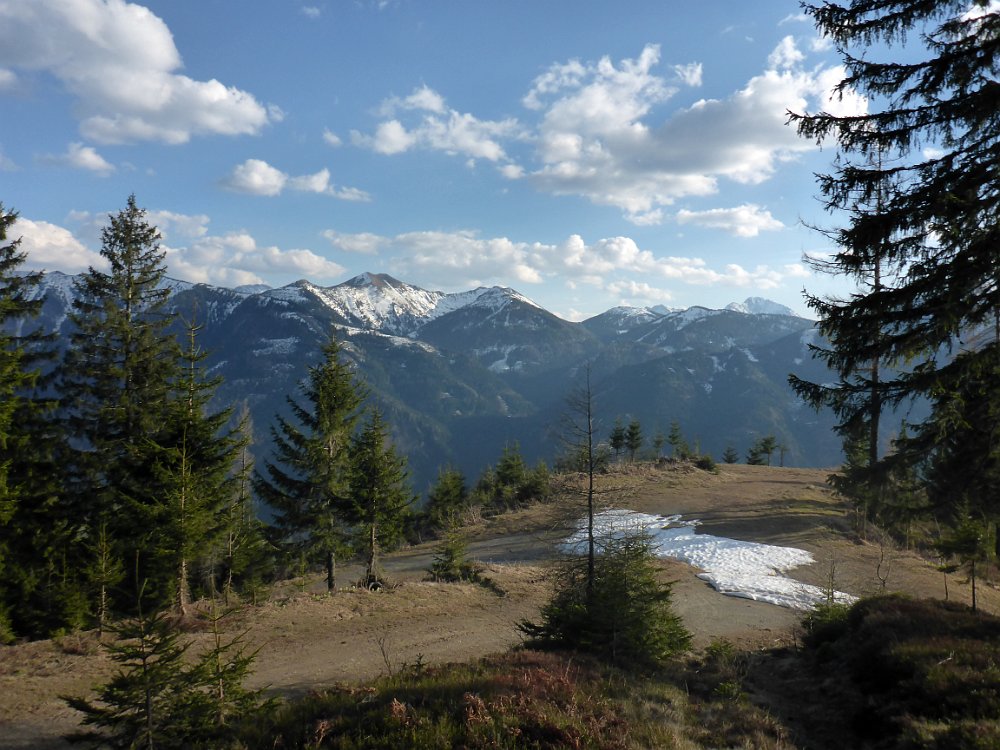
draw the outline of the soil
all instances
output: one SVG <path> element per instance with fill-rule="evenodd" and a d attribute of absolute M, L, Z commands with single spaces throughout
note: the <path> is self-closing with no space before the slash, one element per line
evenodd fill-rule
<path fill-rule="evenodd" d="M 319 576 L 275 586 L 267 603 L 242 610 L 228 626 L 234 635 L 246 631 L 245 643 L 258 650 L 252 684 L 283 696 L 302 694 L 338 682 L 360 682 L 415 662 L 436 663 L 469 660 L 519 644 L 518 621 L 535 618 L 549 594 L 555 546 L 583 508 L 581 497 L 573 493 L 570 500 L 498 516 L 469 527 L 469 555 L 480 562 L 495 588 L 474 584 L 445 584 L 426 581 L 435 543 L 420 544 L 385 557 L 385 570 L 394 586 L 378 593 L 346 586 L 361 577 L 361 568 L 349 565 L 338 571 L 338 590 L 331 596 Z M 599 504 L 700 519 L 705 533 L 807 549 L 817 562 L 790 572 L 799 580 L 860 595 L 871 594 L 884 589 L 944 599 L 944 575 L 914 553 L 887 549 L 857 538 L 847 511 L 824 485 L 828 471 L 731 465 L 712 475 L 687 466 L 669 466 L 617 475 L 602 482 Z M 91 632 L 60 639 L 0 647 L 0 748 L 68 748 L 62 736 L 74 730 L 80 717 L 60 699 L 65 695 L 83 696 L 111 675 L 112 666 Z M 696 648 L 722 637 L 753 651 L 794 644 L 801 613 L 772 605 L 720 595 L 695 576 L 698 571 L 680 562 L 664 561 L 665 576 L 673 582 L 674 608 L 694 634 Z M 991 612 L 1000 612 L 1000 592 L 989 586 L 979 587 L 979 607 Z M 970 602 L 969 586 L 953 575 L 947 583 L 950 599 Z M 206 633 L 191 633 L 194 651 L 208 642 Z"/>

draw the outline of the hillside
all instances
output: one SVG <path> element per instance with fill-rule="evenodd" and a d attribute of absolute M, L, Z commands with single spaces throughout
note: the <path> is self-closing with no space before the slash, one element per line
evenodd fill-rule
<path fill-rule="evenodd" d="M 277 587 L 260 607 L 246 609 L 230 627 L 234 633 L 246 629 L 248 641 L 259 650 L 253 682 L 283 696 L 298 696 L 339 681 L 360 682 L 419 659 L 428 664 L 470 660 L 520 643 L 515 626 L 520 619 L 535 617 L 548 592 L 546 573 L 556 553 L 552 544 L 566 536 L 579 516 L 579 498 L 502 515 L 469 528 L 470 550 L 507 596 L 470 584 L 438 584 L 424 581 L 434 548 L 431 542 L 390 555 L 385 564 L 398 588 L 387 594 L 345 589 L 327 597 L 318 577 Z M 836 588 L 857 596 L 879 592 L 876 572 L 880 549 L 854 538 L 845 508 L 825 489 L 825 470 L 724 466 L 716 476 L 687 467 L 649 470 L 610 478 L 622 487 L 615 504 L 648 513 L 677 514 L 702 520 L 699 532 L 808 550 L 816 561 L 789 573 L 798 580 L 822 586 L 829 580 L 832 563 Z M 0 747 L 23 748 L 64 747 L 57 737 L 73 728 L 74 717 L 57 696 L 82 693 L 108 674 L 109 662 L 97 652 L 92 636 L 86 635 L 0 648 Z M 663 575 L 674 582 L 674 604 L 701 649 L 720 637 L 751 650 L 791 646 L 797 642 L 796 628 L 802 613 L 765 603 L 721 595 L 696 576 L 696 570 L 678 561 L 662 561 Z M 932 565 L 910 553 L 893 551 L 887 590 L 938 598 L 944 597 L 943 577 Z M 983 586 L 979 602 L 986 611 L 1000 612 L 1000 593 Z M 948 587 L 952 601 L 969 601 L 969 588 L 952 575 Z M 340 582 L 357 579 L 361 568 L 342 569 Z M 196 649 L 207 634 L 191 634 Z"/>

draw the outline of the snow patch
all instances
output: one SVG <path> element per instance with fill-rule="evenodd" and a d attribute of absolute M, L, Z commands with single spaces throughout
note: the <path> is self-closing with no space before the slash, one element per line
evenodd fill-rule
<path fill-rule="evenodd" d="M 799 610 L 808 610 L 827 599 L 823 589 L 786 577 L 785 573 L 797 567 L 813 563 L 814 559 L 809 552 L 793 547 L 784 547 L 696 533 L 697 520 L 683 520 L 680 515 L 666 516 L 651 515 L 623 509 L 614 509 L 597 514 L 594 518 L 596 540 L 621 538 L 628 534 L 645 533 L 650 537 L 652 552 L 658 556 L 680 560 L 703 570 L 697 575 L 722 594 L 764 602 Z M 587 526 L 585 519 L 580 522 L 578 530 L 564 542 L 564 549 L 579 554 L 586 552 Z M 835 601 L 848 603 L 857 599 L 843 592 L 835 592 Z"/>

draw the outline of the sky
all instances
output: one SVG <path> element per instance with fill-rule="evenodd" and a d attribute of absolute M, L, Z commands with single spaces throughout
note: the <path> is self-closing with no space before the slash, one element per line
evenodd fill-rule
<path fill-rule="evenodd" d="M 868 103 L 858 95 L 831 96 L 843 73 L 838 56 L 793 0 L 676 2 L 665 0 L 581 3 L 577 0 L 307 0 L 213 0 L 128 3 L 117 0 L 0 0 L 0 203 L 20 214 L 13 233 L 28 253 L 27 267 L 75 273 L 102 266 L 100 230 L 132 193 L 160 231 L 170 277 L 225 286 L 261 283 L 279 287 L 303 278 L 328 287 L 365 271 L 384 273 L 426 289 L 450 292 L 492 285 L 510 286 L 567 320 L 582 320 L 616 305 L 718 308 L 751 296 L 767 297 L 806 314 L 802 292 L 842 295 L 844 281 L 815 273 L 803 260 L 831 252 L 829 241 L 814 228 L 844 220 L 823 211 L 814 174 L 829 171 L 837 149 L 799 138 L 786 112 L 862 113 Z"/>

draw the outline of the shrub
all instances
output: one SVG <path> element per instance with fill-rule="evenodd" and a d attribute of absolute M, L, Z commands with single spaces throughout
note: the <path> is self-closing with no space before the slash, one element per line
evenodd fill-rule
<path fill-rule="evenodd" d="M 808 646 L 817 647 L 824 643 L 836 640 L 847 632 L 851 605 L 839 602 L 820 602 L 805 617 L 802 622 L 805 633 L 804 641 Z"/>
<path fill-rule="evenodd" d="M 694 462 L 696 467 L 705 471 L 713 472 L 713 473 L 718 471 L 716 463 L 711 455 L 705 454 L 697 457 Z"/>

